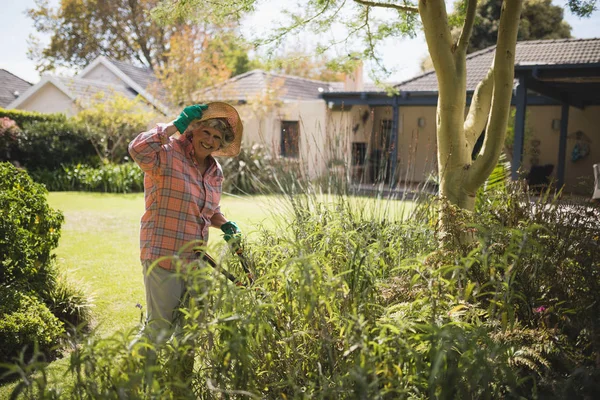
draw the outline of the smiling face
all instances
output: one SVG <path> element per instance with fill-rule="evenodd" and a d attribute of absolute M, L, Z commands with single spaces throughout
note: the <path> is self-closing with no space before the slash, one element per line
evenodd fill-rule
<path fill-rule="evenodd" d="M 223 139 L 223 134 L 217 129 L 204 124 L 201 124 L 191 131 L 191 141 L 194 149 L 195 157 L 199 162 L 204 160 L 204 159 L 213 152 L 221 148 Z"/>

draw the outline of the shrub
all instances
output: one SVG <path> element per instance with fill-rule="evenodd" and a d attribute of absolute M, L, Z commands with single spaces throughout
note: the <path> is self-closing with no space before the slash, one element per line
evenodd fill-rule
<path fill-rule="evenodd" d="M 19 129 L 15 122 L 7 117 L 0 117 L 0 161 L 8 161 L 12 159 L 11 153 L 13 152 L 16 146 Z"/>
<path fill-rule="evenodd" d="M 224 175 L 223 191 L 234 194 L 251 194 L 268 193 L 272 191 L 273 177 L 273 167 L 272 158 L 265 147 L 258 144 L 254 144 L 249 148 L 243 146 L 238 157 L 230 157 L 219 160 L 222 166 Z"/>
<path fill-rule="evenodd" d="M 64 331 L 64 323 L 76 326 L 88 323 L 90 319 L 89 301 L 81 290 L 69 286 L 58 274 L 52 252 L 57 247 L 64 216 L 48 206 L 45 196 L 47 192 L 43 186 L 32 181 L 25 171 L 18 169 L 9 163 L 0 163 L 0 296 L 0 324 L 0 345 L 1 360 L 6 361 L 11 357 L 18 355 L 22 347 L 26 345 L 31 353 L 36 344 L 40 351 L 48 355 L 58 342 L 58 338 Z"/>
<path fill-rule="evenodd" d="M 0 163 L 0 255 L 1 259 L 0 284 L 13 286 L 37 292 L 41 292 L 52 273 L 52 261 L 54 257 L 50 252 L 57 247 L 60 234 L 60 229 L 64 219 L 61 213 L 50 208 L 47 203 L 45 196 L 47 192 L 43 186 L 32 181 L 25 171 L 17 169 L 9 163 Z"/>
<path fill-rule="evenodd" d="M 131 162 L 121 164 L 106 164 L 99 167 L 94 167 L 82 164 L 63 165 L 60 170 L 50 171 L 33 171 L 31 174 L 33 179 L 37 182 L 43 183 L 49 191 L 81 191 L 100 192 L 119 193 L 142 192 L 143 188 L 144 173 L 137 165 Z"/>
<path fill-rule="evenodd" d="M 37 170 L 58 170 L 62 164 L 69 164 L 82 162 L 98 164 L 98 158 L 92 145 L 86 137 L 84 128 L 70 120 L 45 121 L 26 122 L 20 125 L 21 131 L 18 136 L 18 147 L 12 152 L 13 159 L 18 161 L 23 166 L 32 171 Z"/>
<path fill-rule="evenodd" d="M 83 393 L 90 398 L 199 398 L 245 397 L 266 398 L 376 398 L 380 399 L 529 398 L 592 397 L 597 391 L 593 341 L 598 313 L 597 266 L 597 223 L 579 212 L 562 217 L 565 208 L 547 201 L 531 202 L 522 191 L 507 189 L 480 202 L 477 214 L 466 221 L 461 214 L 452 214 L 457 226 L 465 226 L 476 235 L 467 255 L 459 245 L 438 248 L 436 220 L 437 202 L 425 203 L 405 220 L 392 219 L 384 210 L 373 213 L 341 196 L 325 204 L 313 195 L 289 196 L 289 212 L 283 220 L 283 230 L 261 231 L 259 239 L 245 253 L 257 278 L 250 290 L 231 285 L 216 271 L 200 263 L 183 274 L 191 289 L 181 320 L 183 329 L 173 340 L 157 348 L 161 373 L 154 374 L 144 355 L 149 344 L 142 340 L 134 341 L 130 333 L 120 333 L 107 340 L 92 340 L 74 351 L 70 363 L 74 383 L 65 389 L 68 393 Z M 239 276 L 244 276 L 234 256 L 222 258 L 221 265 Z M 185 370 L 191 353 L 202 366 L 194 370 Z"/>
<path fill-rule="evenodd" d="M 140 132 L 144 131 L 159 115 L 139 96 L 134 99 L 130 99 L 123 95 L 115 92 L 108 94 L 103 92 L 99 92 L 91 98 L 88 104 L 78 104 L 82 109 L 71 119 L 80 126 L 85 127 L 84 131 L 86 136 L 92 144 L 97 154 L 103 162 L 118 163 L 122 161 L 127 154 L 127 146 L 130 140 Z"/>
<path fill-rule="evenodd" d="M 33 293 L 27 294 L 10 287 L 0 287 L 0 344 L 0 362 L 4 363 L 11 361 L 25 348 L 26 354 L 31 355 L 37 345 L 37 350 L 47 355 L 55 355 L 61 337 L 64 332 L 63 326 L 59 319 L 51 313 L 47 306 Z"/>
<path fill-rule="evenodd" d="M 52 114 L 18 110 L 11 109 L 11 110 L 0 108 L 0 118 L 5 117 L 15 121 L 18 126 L 22 126 L 27 123 L 32 122 L 62 122 L 66 121 L 66 116 L 61 113 Z"/>
<path fill-rule="evenodd" d="M 92 300 L 86 292 L 85 287 L 67 280 L 65 276 L 59 274 L 49 287 L 42 293 L 42 297 L 45 303 L 54 316 L 55 316 L 71 330 L 87 331 L 90 322 L 92 318 L 91 312 Z"/>

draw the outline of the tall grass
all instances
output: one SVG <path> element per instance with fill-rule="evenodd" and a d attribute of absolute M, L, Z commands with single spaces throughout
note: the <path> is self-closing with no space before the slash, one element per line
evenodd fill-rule
<path fill-rule="evenodd" d="M 384 185 L 378 185 L 375 199 L 357 198 L 346 167 L 344 174 L 331 174 L 315 184 L 292 165 L 282 174 L 272 175 L 274 187 L 284 195 L 266 197 L 263 207 L 272 217 L 253 221 L 253 228 L 242 244 L 257 281 L 250 287 L 233 286 L 220 272 L 199 261 L 179 271 L 190 289 L 180 317 L 180 328 L 170 340 L 159 346 L 136 336 L 140 326 L 129 326 L 111 335 L 74 337 L 68 363 L 68 377 L 58 386 L 47 379 L 44 362 L 22 360 L 13 367 L 25 377 L 17 389 L 24 398 L 49 399 L 143 398 L 390 399 L 476 399 L 592 397 L 598 392 L 598 312 L 600 280 L 597 249 L 600 242 L 597 210 L 584 208 L 567 212 L 549 195 L 535 203 L 521 187 L 489 185 L 474 214 L 466 215 L 430 197 L 424 189 L 413 203 L 401 202 L 407 192 L 384 192 Z M 450 211 L 456 231 L 469 230 L 475 240 L 466 247 L 456 247 L 451 241 L 442 247 L 437 223 L 440 206 Z M 209 251 L 217 252 L 219 265 L 239 277 L 244 274 L 235 255 L 209 244 Z M 239 188 L 259 169 L 242 167 L 237 182 Z M 236 199 L 236 213 L 253 215 L 242 198 Z M 147 361 L 148 349 L 158 352 L 158 366 Z"/>
<path fill-rule="evenodd" d="M 44 381 L 44 374 L 22 388 L 26 398 L 149 398 L 490 398 L 535 397 L 593 390 L 593 385 L 582 389 L 573 382 L 590 378 L 591 357 L 574 345 L 578 339 L 569 336 L 569 328 L 583 329 L 586 320 L 560 320 L 569 313 L 560 307 L 565 295 L 555 291 L 551 277 L 534 267 L 545 250 L 536 232 L 546 231 L 534 212 L 549 207 L 528 207 L 507 190 L 485 213 L 492 216 L 471 227 L 481 234 L 468 256 L 451 248 L 439 248 L 435 222 L 436 202 L 394 211 L 393 201 L 368 202 L 343 195 L 332 196 L 310 187 L 302 195 L 289 195 L 286 200 L 270 201 L 269 206 L 282 201 L 276 223 L 254 232 L 254 240 L 245 243 L 246 255 L 257 278 L 251 289 L 232 285 L 219 272 L 201 263 L 193 271 L 181 272 L 192 290 L 181 317 L 181 332 L 158 349 L 159 367 L 153 372 L 144 359 L 144 349 L 155 345 L 134 338 L 137 329 L 123 330 L 107 338 L 83 337 L 83 345 L 74 346 L 69 363 L 73 383 L 56 388 Z M 558 276 L 576 261 L 585 272 L 598 263 L 592 258 L 572 259 L 570 265 L 564 255 L 554 274 Z M 244 276 L 236 257 L 223 252 L 222 266 L 238 276 Z M 593 306 L 583 295 L 580 302 L 568 305 L 571 310 Z M 545 299 L 538 289 L 551 287 L 558 300 Z M 580 372 L 566 361 L 578 356 Z M 506 223 L 519 214 L 516 227 Z M 540 311 L 543 304 L 553 308 L 550 312 Z M 565 227 L 576 220 L 568 219 L 559 224 Z M 190 359 L 196 359 L 192 370 Z"/>

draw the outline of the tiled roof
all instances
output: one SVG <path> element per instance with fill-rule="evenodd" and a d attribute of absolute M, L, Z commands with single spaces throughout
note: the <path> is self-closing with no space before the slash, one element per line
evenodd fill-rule
<path fill-rule="evenodd" d="M 600 37 L 590 39 L 568 39 L 546 40 L 526 41 L 518 42 L 516 49 L 515 66 L 522 65 L 537 65 L 541 66 L 554 65 L 575 65 L 600 63 Z M 476 86 L 486 75 L 492 63 L 495 52 L 495 45 L 471 54 L 467 56 L 467 90 L 474 90 Z M 438 91 L 436 72 L 431 70 L 423 74 L 401 83 L 396 86 L 401 91 Z"/>
<path fill-rule="evenodd" d="M 122 72 L 142 88 L 147 91 L 152 95 L 157 97 L 163 103 L 167 104 L 167 94 L 154 73 L 153 70 L 147 67 L 140 67 L 129 64 L 125 62 L 109 59 L 110 62 Z"/>
<path fill-rule="evenodd" d="M 84 103 L 92 100 L 95 95 L 100 92 L 104 92 L 108 97 L 112 93 L 118 93 L 130 99 L 134 99 L 137 94 L 132 90 L 120 85 L 113 85 L 93 80 L 67 77 L 52 77 L 51 80 L 55 80 L 65 88 L 73 98 L 75 98 L 79 101 Z"/>
<path fill-rule="evenodd" d="M 278 100 L 313 100 L 320 99 L 319 95 L 324 92 L 341 91 L 343 88 L 344 82 L 328 82 L 308 79 L 296 76 L 273 73 L 257 69 L 236 76 L 220 84 L 197 93 L 198 101 L 220 100 L 231 101 L 247 101 L 258 98 L 269 90 L 276 90 Z M 374 84 L 366 84 L 364 89 L 369 91 L 376 90 Z"/>
<path fill-rule="evenodd" d="M 7 107 L 11 103 L 21 94 L 27 90 L 32 84 L 3 69 L 0 69 L 0 107 Z"/>
<path fill-rule="evenodd" d="M 157 80 L 153 72 L 150 68 L 144 67 L 140 67 L 136 66 L 123 62 L 112 59 L 109 60 L 113 64 L 136 83 L 144 89 L 157 82 Z"/>

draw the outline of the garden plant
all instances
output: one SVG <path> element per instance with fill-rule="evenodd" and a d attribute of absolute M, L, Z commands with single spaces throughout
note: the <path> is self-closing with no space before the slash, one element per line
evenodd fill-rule
<path fill-rule="evenodd" d="M 142 341 L 132 346 L 137 329 L 117 332 L 107 338 L 82 334 L 71 337 L 67 377 L 60 385 L 47 380 L 47 363 L 28 359 L 13 364 L 9 371 L 29 377 L 17 387 L 22 398 L 50 399 L 67 398 L 408 398 L 594 398 L 598 392 L 598 309 L 600 228 L 597 223 L 599 209 L 573 203 L 566 207 L 549 192 L 534 197 L 521 184 L 490 185 L 478 195 L 474 215 L 424 194 L 417 204 L 398 217 L 384 205 L 342 193 L 324 198 L 325 190 L 298 179 L 287 185 L 285 194 L 272 199 L 284 210 L 270 227 L 258 227 L 251 241 L 242 244 L 256 279 L 250 288 L 235 286 L 212 267 L 199 262 L 196 269 L 182 273 L 193 289 L 181 314 L 182 331 L 158 350 L 160 364 L 155 371 L 147 371 L 143 349 L 151 344 Z M 236 257 L 225 252 L 217 260 L 235 276 L 245 276 Z M 440 235 L 467 231 L 475 238 L 468 245 L 441 240 Z M 440 230 L 438 214 L 442 209 L 453 223 Z M 192 354 L 195 361 L 192 375 L 183 374 Z"/>

